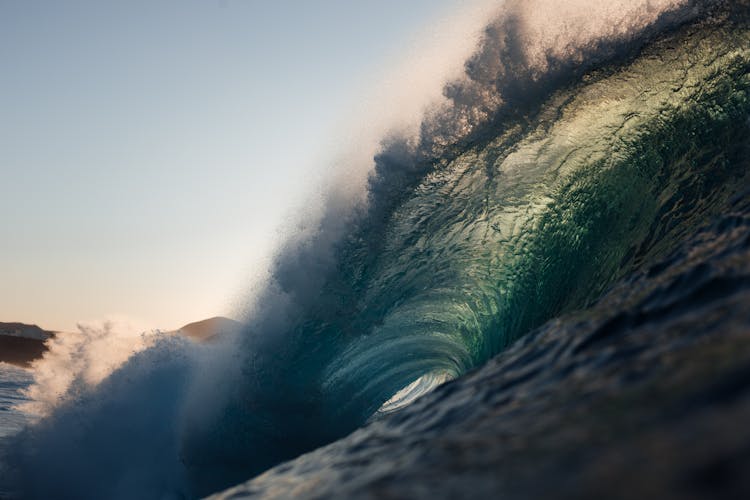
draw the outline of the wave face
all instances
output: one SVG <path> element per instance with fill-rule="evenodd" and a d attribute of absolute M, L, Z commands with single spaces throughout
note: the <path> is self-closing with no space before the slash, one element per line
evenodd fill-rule
<path fill-rule="evenodd" d="M 547 39 L 530 2 L 510 2 L 489 25 L 477 53 L 467 62 L 465 78 L 446 87 L 447 102 L 429 111 L 417 137 L 397 137 L 386 140 L 370 177 L 367 204 L 357 205 L 332 196 L 313 234 L 290 241 L 277 258 L 271 282 L 254 304 L 245 334 L 213 349 L 163 342 L 138 354 L 95 389 L 78 394 L 18 438 L 24 442 L 7 460 L 17 480 L 14 487 L 28 497 L 124 498 L 205 495 L 251 477 L 278 463 L 342 437 L 370 420 L 397 410 L 440 383 L 459 377 L 489 360 L 525 334 L 554 317 L 590 306 L 614 283 L 659 262 L 746 189 L 750 106 L 750 35 L 746 2 L 682 2 L 615 3 L 583 32 L 573 23 L 574 36 Z"/>

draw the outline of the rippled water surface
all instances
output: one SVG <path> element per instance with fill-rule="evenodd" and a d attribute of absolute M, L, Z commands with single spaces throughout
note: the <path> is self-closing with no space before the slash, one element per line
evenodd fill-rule
<path fill-rule="evenodd" d="M 29 385 L 33 379 L 29 371 L 0 363 L 0 440 L 19 431 L 26 422 L 25 416 L 20 412 L 13 408 L 26 399 L 19 393 L 19 390 Z"/>

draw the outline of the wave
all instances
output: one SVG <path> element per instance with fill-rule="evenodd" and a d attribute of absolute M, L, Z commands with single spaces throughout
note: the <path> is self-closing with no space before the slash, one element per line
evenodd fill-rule
<path fill-rule="evenodd" d="M 723 207 L 745 185 L 750 82 L 747 2 L 650 1 L 560 2 L 506 1 L 490 21 L 463 77 L 445 86 L 445 98 L 428 110 L 417 133 L 388 135 L 368 176 L 366 195 L 333 185 L 318 220 L 288 240 L 275 259 L 267 287 L 248 305 L 247 331 L 216 346 L 198 346 L 168 338 L 154 339 L 98 383 L 67 392 L 51 414 L 26 430 L 5 455 L 16 490 L 29 497 L 124 498 L 204 495 L 244 480 L 280 462 L 337 439 L 367 422 L 400 408 L 438 384 L 481 365 L 531 329 L 556 316 L 591 304 L 615 281 L 660 259 Z"/>

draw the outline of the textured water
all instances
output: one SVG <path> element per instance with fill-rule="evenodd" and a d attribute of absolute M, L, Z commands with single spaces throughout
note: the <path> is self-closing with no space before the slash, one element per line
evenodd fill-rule
<path fill-rule="evenodd" d="M 10 437 L 21 431 L 28 422 L 26 415 L 15 407 L 27 400 L 20 392 L 32 382 L 32 375 L 26 370 L 8 364 L 0 363 L 0 448 L 1 450 Z M 0 498 L 10 497 L 10 492 L 5 490 L 0 483 Z M 10 474 L 5 469 L 2 463 L 0 463 L 0 475 Z"/>
<path fill-rule="evenodd" d="M 316 497 L 675 497 L 737 495 L 747 492 L 747 404 L 749 239 L 750 13 L 747 2 L 692 2 L 650 18 L 645 29 L 636 18 L 621 37 L 616 30 L 581 47 L 553 46 L 541 68 L 531 63 L 517 25 L 524 2 L 508 2 L 508 14 L 491 24 L 482 50 L 466 65 L 472 81 L 448 90 L 455 106 L 423 126 L 420 144 L 390 143 L 376 160 L 367 206 L 347 212 L 334 196 L 316 232 L 289 243 L 277 259 L 268 289 L 261 293 L 244 334 L 222 346 L 199 348 L 168 341 L 138 354 L 94 389 L 80 383 L 49 417 L 18 435 L 17 448 L 8 458 L 15 489 L 30 498 L 153 498 L 202 496 L 264 473 L 223 496 Z M 435 124 L 444 124 L 451 134 L 433 131 Z"/>
<path fill-rule="evenodd" d="M 750 190 L 729 202 L 726 211 L 658 263 L 632 274 L 610 289 L 602 299 L 588 309 L 553 320 L 528 335 L 479 370 L 443 386 L 398 413 L 375 422 L 340 441 L 278 467 L 245 484 L 218 495 L 216 499 L 263 498 L 609 498 L 739 499 L 750 497 L 750 340 Z"/>
<path fill-rule="evenodd" d="M 0 363 L 0 440 L 1 440 L 20 431 L 27 422 L 26 416 L 15 407 L 27 400 L 19 391 L 29 385 L 32 381 L 32 376 L 29 371 L 12 366 Z"/>
<path fill-rule="evenodd" d="M 750 39 L 746 11 L 736 3 L 730 15 L 716 15 L 655 40 L 630 62 L 591 73 L 582 83 L 554 94 L 530 121 L 468 149 L 427 176 L 395 211 L 366 283 L 369 304 L 382 314 L 375 334 L 355 341 L 334 365 L 332 379 L 345 392 L 377 403 L 379 390 L 433 371 L 461 374 L 511 345 L 505 352 L 477 372 L 446 385 L 401 412 L 370 425 L 337 443 L 283 465 L 219 498 L 270 497 L 474 498 L 479 497 L 662 498 L 747 497 L 750 438 L 744 424 L 749 416 L 750 318 L 748 164 L 750 100 Z M 382 365 L 376 379 L 364 379 L 369 366 Z M 518 337 L 555 316 L 560 317 L 514 343 Z M 382 360 L 400 359 L 392 366 Z"/>

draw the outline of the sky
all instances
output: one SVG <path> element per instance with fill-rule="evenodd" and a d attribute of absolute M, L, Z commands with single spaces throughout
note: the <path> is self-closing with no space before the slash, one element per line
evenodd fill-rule
<path fill-rule="evenodd" d="M 361 115 L 364 101 L 373 106 L 373 88 L 392 85 L 393 70 L 424 39 L 439 38 L 449 15 L 468 7 L 469 0 L 277 0 L 83 1 L 0 0 L 0 235 L 0 321 L 22 321 L 55 330 L 73 331 L 79 321 L 125 316 L 153 328 L 172 329 L 192 321 L 218 315 L 234 315 L 274 250 L 296 208 L 326 173 L 328 165 L 353 139 L 347 127 L 369 118 Z"/>

